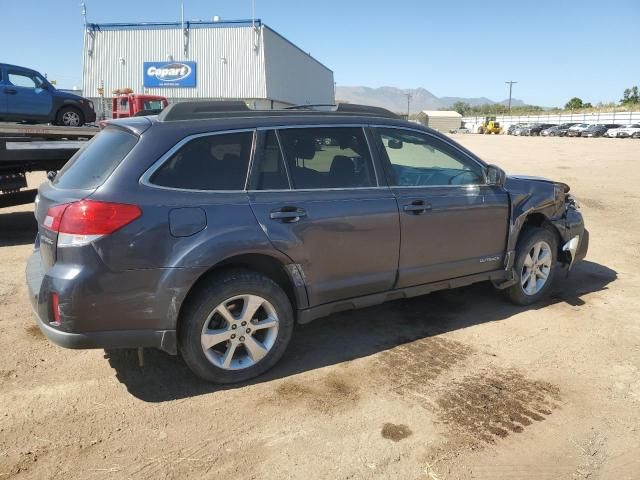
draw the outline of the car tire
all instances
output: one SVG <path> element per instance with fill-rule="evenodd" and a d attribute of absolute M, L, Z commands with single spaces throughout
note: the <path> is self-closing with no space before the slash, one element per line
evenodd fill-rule
<path fill-rule="evenodd" d="M 189 368 L 199 377 L 209 382 L 226 384 L 245 381 L 262 374 L 274 366 L 283 355 L 292 337 L 294 326 L 294 316 L 291 303 L 282 288 L 267 276 L 253 271 L 239 269 L 226 271 L 212 277 L 191 296 L 181 316 L 178 335 L 179 350 Z M 244 314 L 245 310 L 262 301 L 254 313 Z M 277 323 L 275 327 L 263 327 L 273 320 Z"/>
<path fill-rule="evenodd" d="M 74 107 L 70 106 L 66 106 L 59 110 L 56 116 L 56 124 L 60 126 L 75 127 L 80 127 L 84 125 L 85 121 L 83 113 L 78 109 Z"/>
<path fill-rule="evenodd" d="M 558 244 L 556 235 L 548 229 L 540 227 L 528 227 L 521 234 L 516 249 L 516 255 L 513 269 L 516 277 L 516 283 L 504 290 L 505 295 L 512 303 L 523 306 L 530 305 L 538 301 L 547 294 L 553 282 L 557 266 L 557 252 Z M 549 257 L 543 256 L 544 253 Z"/>

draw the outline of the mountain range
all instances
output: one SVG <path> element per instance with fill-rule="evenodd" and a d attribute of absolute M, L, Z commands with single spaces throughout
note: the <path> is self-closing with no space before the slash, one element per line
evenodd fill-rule
<path fill-rule="evenodd" d="M 336 101 L 346 101 L 352 103 L 382 107 L 398 113 L 407 111 L 407 94 L 411 94 L 410 109 L 413 113 L 423 110 L 434 110 L 451 107 L 454 103 L 461 101 L 473 106 L 485 104 L 508 104 L 508 99 L 497 102 L 484 97 L 475 98 L 457 97 L 438 97 L 424 88 L 408 89 L 401 89 L 387 86 L 376 88 L 361 86 L 336 86 Z M 512 105 L 524 105 L 523 100 L 512 99 Z"/>

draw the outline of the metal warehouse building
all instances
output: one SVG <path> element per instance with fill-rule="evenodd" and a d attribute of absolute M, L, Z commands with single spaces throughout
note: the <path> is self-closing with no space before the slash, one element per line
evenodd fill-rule
<path fill-rule="evenodd" d="M 190 99 L 243 99 L 256 108 L 274 108 L 297 104 L 334 104 L 334 87 L 333 72 L 328 68 L 259 20 L 217 22 L 191 21 L 168 23 L 117 23 L 103 24 L 87 23 L 85 28 L 83 66 L 83 96 L 93 99 L 99 109 L 99 88 L 103 85 L 106 109 L 110 108 L 109 98 L 115 89 L 130 88 L 135 92 L 165 96 L 172 102 Z"/>
<path fill-rule="evenodd" d="M 442 132 L 447 132 L 451 129 L 460 127 L 462 122 L 462 115 L 455 111 L 440 111 L 436 110 L 434 111 L 421 111 L 417 116 L 417 120 L 422 124 Z"/>

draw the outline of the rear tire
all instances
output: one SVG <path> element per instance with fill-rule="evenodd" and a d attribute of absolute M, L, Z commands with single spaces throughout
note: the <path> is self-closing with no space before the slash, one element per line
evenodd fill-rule
<path fill-rule="evenodd" d="M 56 117 L 56 124 L 61 126 L 74 127 L 80 127 L 84 125 L 85 121 L 83 113 L 78 109 L 74 107 L 68 106 L 60 109 Z"/>
<path fill-rule="evenodd" d="M 528 227 L 521 235 L 516 248 L 516 255 L 514 267 L 517 282 L 504 290 L 506 297 L 513 303 L 517 305 L 530 305 L 538 301 L 547 294 L 553 282 L 557 265 L 557 238 L 555 234 L 547 229 L 539 227 Z"/>
<path fill-rule="evenodd" d="M 200 287 L 185 307 L 179 328 L 178 347 L 186 363 L 195 374 L 206 381 L 217 383 L 233 383 L 245 381 L 262 374 L 274 366 L 284 354 L 292 336 L 294 325 L 294 316 L 292 306 L 286 294 L 271 278 L 256 272 L 241 269 L 227 271 L 215 276 L 205 285 Z"/>

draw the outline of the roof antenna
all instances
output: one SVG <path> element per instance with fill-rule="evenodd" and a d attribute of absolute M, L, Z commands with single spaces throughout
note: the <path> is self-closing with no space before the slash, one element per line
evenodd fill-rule
<path fill-rule="evenodd" d="M 254 29 L 255 31 L 255 0 L 252 0 L 252 26 Z"/>
<path fill-rule="evenodd" d="M 81 3 L 82 11 L 81 13 L 83 18 L 83 24 L 86 31 L 87 21 L 87 14 L 86 5 L 83 1 L 83 3 Z"/>

